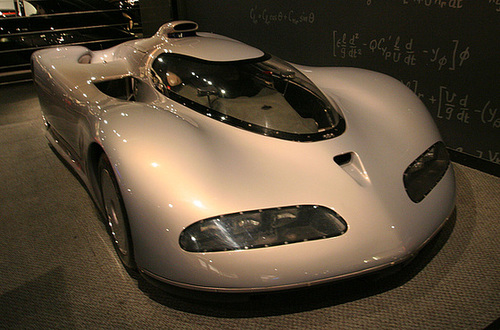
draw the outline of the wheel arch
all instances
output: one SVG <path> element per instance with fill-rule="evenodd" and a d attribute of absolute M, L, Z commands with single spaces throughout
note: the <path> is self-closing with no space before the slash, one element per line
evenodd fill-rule
<path fill-rule="evenodd" d="M 98 168 L 99 162 L 101 155 L 105 153 L 105 152 L 102 146 L 96 142 L 94 142 L 89 145 L 87 155 L 87 165 L 88 175 L 92 190 L 95 196 L 96 202 L 100 209 L 102 210 L 102 199 L 101 192 L 99 184 L 99 179 Z"/>

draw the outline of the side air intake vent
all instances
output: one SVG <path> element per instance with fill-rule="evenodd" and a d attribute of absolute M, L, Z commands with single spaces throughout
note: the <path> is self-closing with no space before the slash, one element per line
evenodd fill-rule
<path fill-rule="evenodd" d="M 333 161 L 338 165 L 360 185 L 363 186 L 369 184 L 370 180 L 358 154 L 353 152 L 346 153 L 334 156 Z"/>
<path fill-rule="evenodd" d="M 197 23 L 190 21 L 174 21 L 165 24 L 161 26 L 156 35 L 160 37 L 175 38 L 181 38 L 191 36 L 195 36 L 197 31 L 198 27 Z"/>

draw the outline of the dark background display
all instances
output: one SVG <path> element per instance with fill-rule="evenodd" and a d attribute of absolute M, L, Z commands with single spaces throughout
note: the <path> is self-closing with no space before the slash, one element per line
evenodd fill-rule
<path fill-rule="evenodd" d="M 8 0 L 2 2 L 0 21 L 0 85 L 31 79 L 30 58 L 33 51 L 46 47 L 66 45 L 83 45 L 91 49 L 103 49 L 130 39 L 152 36 L 162 24 L 174 19 L 186 19 L 196 21 L 202 31 L 210 31 L 234 38 L 295 63 L 314 66 L 352 66 L 382 72 L 400 80 L 416 93 L 429 109 L 451 153 L 453 160 L 500 176 L 500 113 L 499 109 L 500 0 L 338 0 L 334 1 L 220 0 L 64 0 Z"/>
<path fill-rule="evenodd" d="M 262 0 L 258 1 L 223 1 L 180 0 L 176 3 L 179 18 L 197 21 L 202 31 L 209 31 L 232 37 L 298 64 L 317 66 L 353 66 L 382 72 L 400 80 L 417 94 L 432 114 L 448 147 L 472 161 L 478 161 L 492 172 L 498 174 L 500 166 L 499 56 L 500 52 L 500 0 L 393 0 L 283 1 Z"/>

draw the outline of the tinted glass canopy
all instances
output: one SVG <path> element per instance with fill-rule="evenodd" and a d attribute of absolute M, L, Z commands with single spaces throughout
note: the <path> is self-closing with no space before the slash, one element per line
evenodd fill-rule
<path fill-rule="evenodd" d="M 346 126 L 335 107 L 309 79 L 288 63 L 277 58 L 268 56 L 259 59 L 228 62 L 211 62 L 169 53 L 162 53 L 153 62 L 151 73 L 155 87 L 166 96 L 178 101 L 203 114 L 231 125 L 262 134 L 290 140 L 305 141 L 321 140 L 340 135 Z"/>

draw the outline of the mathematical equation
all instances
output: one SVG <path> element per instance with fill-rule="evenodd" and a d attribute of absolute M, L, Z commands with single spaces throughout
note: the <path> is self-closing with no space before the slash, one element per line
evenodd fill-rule
<path fill-rule="evenodd" d="M 451 121 L 457 121 L 466 124 L 470 124 L 472 120 L 477 120 L 489 127 L 496 129 L 500 128 L 500 112 L 497 107 L 493 105 L 491 100 L 487 100 L 479 106 L 470 104 L 469 98 L 469 94 L 458 94 L 449 87 L 445 86 L 439 86 L 439 91 L 436 93 L 430 93 L 430 95 L 425 95 L 419 88 L 419 80 L 411 80 L 413 81 L 403 82 L 409 88 L 424 102 L 429 102 L 435 109 L 437 107 L 436 118 Z"/>
<path fill-rule="evenodd" d="M 475 152 L 476 152 L 475 156 L 482 159 L 498 164 L 500 164 L 500 152 L 491 150 L 482 150 L 476 149 Z M 470 153 L 462 147 L 454 147 L 456 148 L 451 148 L 459 152 L 466 153 Z"/>
<path fill-rule="evenodd" d="M 474 129 L 479 124 L 485 125 L 485 128 L 493 130 L 491 134 L 498 134 L 500 126 L 500 112 L 497 106 L 494 106 L 492 100 L 485 100 L 480 102 L 473 102 L 469 94 L 462 93 L 462 94 L 457 93 L 451 88 L 447 86 L 441 86 L 433 93 L 426 94 L 421 91 L 418 80 L 403 82 L 409 88 L 425 103 L 433 110 L 438 121 L 443 120 L 453 122 L 460 123 Z M 456 151 L 468 153 L 494 163 L 500 164 L 500 152 L 492 150 L 481 150 L 473 147 L 472 151 L 466 150 L 462 147 L 455 147 Z M 451 141 L 457 141 L 461 139 L 455 138 Z"/>
<path fill-rule="evenodd" d="M 463 7 L 463 3 L 462 5 L 463 0 L 402 0 L 402 4 L 404 5 L 413 4 L 422 5 L 427 7 L 434 6 L 441 8 L 447 7 L 452 8 L 459 9 Z M 366 3 L 369 7 L 373 2 L 373 0 L 366 0 Z M 497 0 L 489 0 L 490 2 L 495 1 L 499 1 Z"/>
<path fill-rule="evenodd" d="M 422 5 L 428 7 L 432 6 L 436 6 L 440 8 L 448 8 L 459 9 L 463 8 L 463 0 L 402 0 L 403 5 L 413 4 Z"/>
<path fill-rule="evenodd" d="M 364 56 L 378 56 L 385 60 L 409 66 L 415 66 L 420 62 L 425 64 L 429 63 L 434 65 L 437 71 L 446 70 L 455 70 L 463 66 L 466 61 L 470 59 L 471 53 L 470 47 L 461 43 L 460 40 L 451 40 L 448 47 L 437 47 L 416 51 L 414 44 L 414 38 L 408 38 L 405 39 L 398 35 L 375 38 L 365 41 L 361 40 L 360 33 L 348 34 L 333 30 L 333 56 L 341 58 L 351 58 L 353 59 Z"/>
<path fill-rule="evenodd" d="M 442 8 L 446 8 L 444 7 L 450 8 L 459 9 L 463 8 L 463 0 L 402 0 L 402 4 L 405 5 L 413 4 L 420 5 L 427 7 L 431 7 L 432 6 Z M 366 3 L 369 7 L 373 2 L 372 0 L 366 0 Z M 497 0 L 489 0 L 490 2 L 495 1 L 499 1 Z"/>
<path fill-rule="evenodd" d="M 499 12 L 500 12 L 500 0 L 488 0 L 490 4 L 491 4 L 495 5 L 496 11 Z"/>
<path fill-rule="evenodd" d="M 418 5 L 424 7 L 446 8 L 459 9 L 464 8 L 464 4 L 463 0 L 401 0 L 403 5 Z M 500 12 L 500 0 L 482 0 L 484 1 L 488 1 L 489 4 L 494 5 L 497 12 Z M 366 5 L 369 6 L 373 5 L 374 0 L 366 0 Z M 472 4 L 473 2 L 471 1 L 465 4 Z"/>
<path fill-rule="evenodd" d="M 257 6 L 253 6 L 250 10 L 249 14 L 250 18 L 254 24 L 265 23 L 263 24 L 271 25 L 269 24 L 285 23 L 297 25 L 300 24 L 313 24 L 315 20 L 315 13 L 311 11 L 308 12 L 304 11 L 296 11 L 292 9 L 288 10 L 280 11 L 272 11 L 265 8 L 261 9 Z"/>

